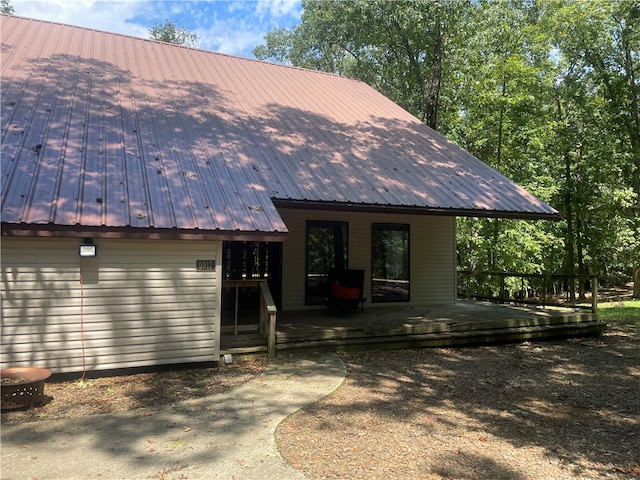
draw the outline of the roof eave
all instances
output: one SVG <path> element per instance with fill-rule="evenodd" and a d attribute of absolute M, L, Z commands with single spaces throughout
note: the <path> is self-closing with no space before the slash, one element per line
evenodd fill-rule
<path fill-rule="evenodd" d="M 202 240 L 282 242 L 286 239 L 287 232 L 274 232 L 251 231 L 197 230 L 144 228 L 126 227 L 94 227 L 77 225 L 73 226 L 46 224 L 7 223 L 3 222 L 1 236 L 41 237 L 102 238 L 160 240 Z"/>
<path fill-rule="evenodd" d="M 273 204 L 278 208 L 286 208 L 316 210 L 326 210 L 377 213 L 409 214 L 462 217 L 495 218 L 500 218 L 530 220 L 545 220 L 558 221 L 562 218 L 557 210 L 552 213 L 529 211 L 512 211 L 477 209 L 465 209 L 392 205 L 364 204 L 345 202 L 326 202 L 303 200 L 281 199 L 274 199 Z"/>

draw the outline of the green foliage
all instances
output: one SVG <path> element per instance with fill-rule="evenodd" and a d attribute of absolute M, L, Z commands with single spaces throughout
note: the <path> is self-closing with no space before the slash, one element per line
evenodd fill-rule
<path fill-rule="evenodd" d="M 164 24 L 155 24 L 152 28 L 148 29 L 149 38 L 153 40 L 176 44 L 191 47 L 195 47 L 197 42 L 198 37 L 197 33 L 190 31 L 170 20 L 166 20 Z"/>
<path fill-rule="evenodd" d="M 12 14 L 14 13 L 14 9 L 9 0 L 0 0 L 0 13 L 7 14 Z"/>
<path fill-rule="evenodd" d="M 279 28 L 265 34 L 266 45 L 260 45 L 254 48 L 253 53 L 256 58 L 283 64 L 291 64 L 290 58 L 292 58 L 293 52 L 294 33 L 288 29 Z"/>
<path fill-rule="evenodd" d="M 519 220 L 460 218 L 457 225 L 459 265 L 463 270 L 490 271 L 506 271 L 522 273 L 540 273 L 557 271 L 553 266 L 554 258 L 562 248 L 562 244 L 557 242 L 556 237 L 542 229 L 535 223 Z"/>
<path fill-rule="evenodd" d="M 442 78 L 448 74 L 450 37 L 457 31 L 461 11 L 468 7 L 467 2 L 414 0 L 410 1 L 364 0 L 344 1 L 336 0 L 322 1 L 303 0 L 302 24 L 289 31 L 278 29 L 266 35 L 266 44 L 255 49 L 256 57 L 344 75 L 367 82 L 432 126 L 436 127 L 438 111 L 440 107 Z"/>
<path fill-rule="evenodd" d="M 568 251 L 567 262 L 571 262 L 573 252 L 579 268 L 590 268 L 600 275 L 629 274 L 632 266 L 640 262 L 640 222 L 636 206 L 640 192 L 640 119 L 638 112 L 638 83 L 635 76 L 640 48 L 638 10 L 629 2 L 593 1 L 589 2 L 547 2 L 553 13 L 547 20 L 554 47 L 559 53 L 557 61 L 559 69 L 556 82 L 557 126 L 557 141 L 550 146 L 564 160 L 557 165 L 557 172 L 563 170 L 560 194 L 567 225 L 567 236 L 574 238 L 572 251 Z"/>
<path fill-rule="evenodd" d="M 266 44 L 253 51 L 260 58 L 351 76 L 366 82 L 561 212 L 562 221 L 555 223 L 463 218 L 458 220 L 459 262 L 463 269 L 595 274 L 604 282 L 628 281 L 633 267 L 640 264 L 640 22 L 640 3 L 606 0 L 572 2 L 557 0 L 454 1 L 303 0 L 302 23 L 290 30 L 276 30 L 266 35 Z"/>

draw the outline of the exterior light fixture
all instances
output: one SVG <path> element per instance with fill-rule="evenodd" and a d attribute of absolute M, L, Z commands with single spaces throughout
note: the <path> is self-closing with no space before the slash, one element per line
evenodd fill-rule
<path fill-rule="evenodd" d="M 82 243 L 79 247 L 79 255 L 82 257 L 95 257 L 97 254 L 97 246 L 93 244 L 93 240 L 89 238 L 85 238 Z"/>

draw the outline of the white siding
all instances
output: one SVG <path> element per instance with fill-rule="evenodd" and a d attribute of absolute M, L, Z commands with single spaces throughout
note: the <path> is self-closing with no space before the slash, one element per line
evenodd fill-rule
<path fill-rule="evenodd" d="M 219 360 L 219 310 L 220 292 L 217 285 L 221 267 L 221 243 L 214 242 L 96 239 L 98 256 L 80 258 L 78 254 L 80 239 L 32 238 L 3 237 L 2 242 L 2 295 L 1 366 L 32 366 L 49 368 L 55 373 L 83 370 L 83 351 L 87 371 L 188 362 L 215 361 Z M 216 259 L 216 271 L 196 271 L 196 261 L 200 259 Z"/>
<path fill-rule="evenodd" d="M 280 212 L 290 232 L 283 246 L 283 310 L 292 310 L 308 308 L 304 304 L 304 285 L 306 220 L 345 221 L 349 223 L 349 269 L 365 269 L 365 296 L 369 299 L 364 307 L 394 304 L 371 303 L 371 240 L 373 223 L 397 223 L 410 225 L 410 273 L 411 279 L 410 304 L 433 304 L 454 303 L 456 297 L 455 284 L 456 280 L 455 217 L 387 214 L 379 214 L 281 209 Z"/>

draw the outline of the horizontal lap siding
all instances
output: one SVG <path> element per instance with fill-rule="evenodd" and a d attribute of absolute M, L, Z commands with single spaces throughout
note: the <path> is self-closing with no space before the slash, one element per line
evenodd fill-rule
<path fill-rule="evenodd" d="M 306 220 L 339 221 L 349 222 L 349 269 L 365 269 L 365 295 L 369 300 L 365 306 L 392 305 L 394 304 L 371 304 L 371 239 L 373 223 L 397 223 L 410 225 L 410 244 L 411 304 L 455 303 L 455 217 L 359 213 L 281 209 L 280 212 L 289 230 L 289 234 L 283 248 L 283 310 L 311 308 L 304 305 L 304 283 L 306 228 Z"/>
<path fill-rule="evenodd" d="M 42 238 L 38 239 L 4 237 L 2 243 L 2 366 L 37 366 L 49 368 L 56 373 L 83 370 L 83 337 L 86 370 L 94 370 L 219 360 L 218 319 L 219 292 L 216 286 L 220 264 L 219 242 L 156 241 L 97 239 L 98 257 L 81 259 L 78 255 L 79 240 Z M 218 270 L 196 271 L 197 259 L 215 259 Z"/>
<path fill-rule="evenodd" d="M 410 252 L 411 264 L 411 302 L 417 304 L 446 304 L 455 302 L 456 294 L 456 257 L 455 218 L 440 216 L 413 216 L 411 224 Z"/>

